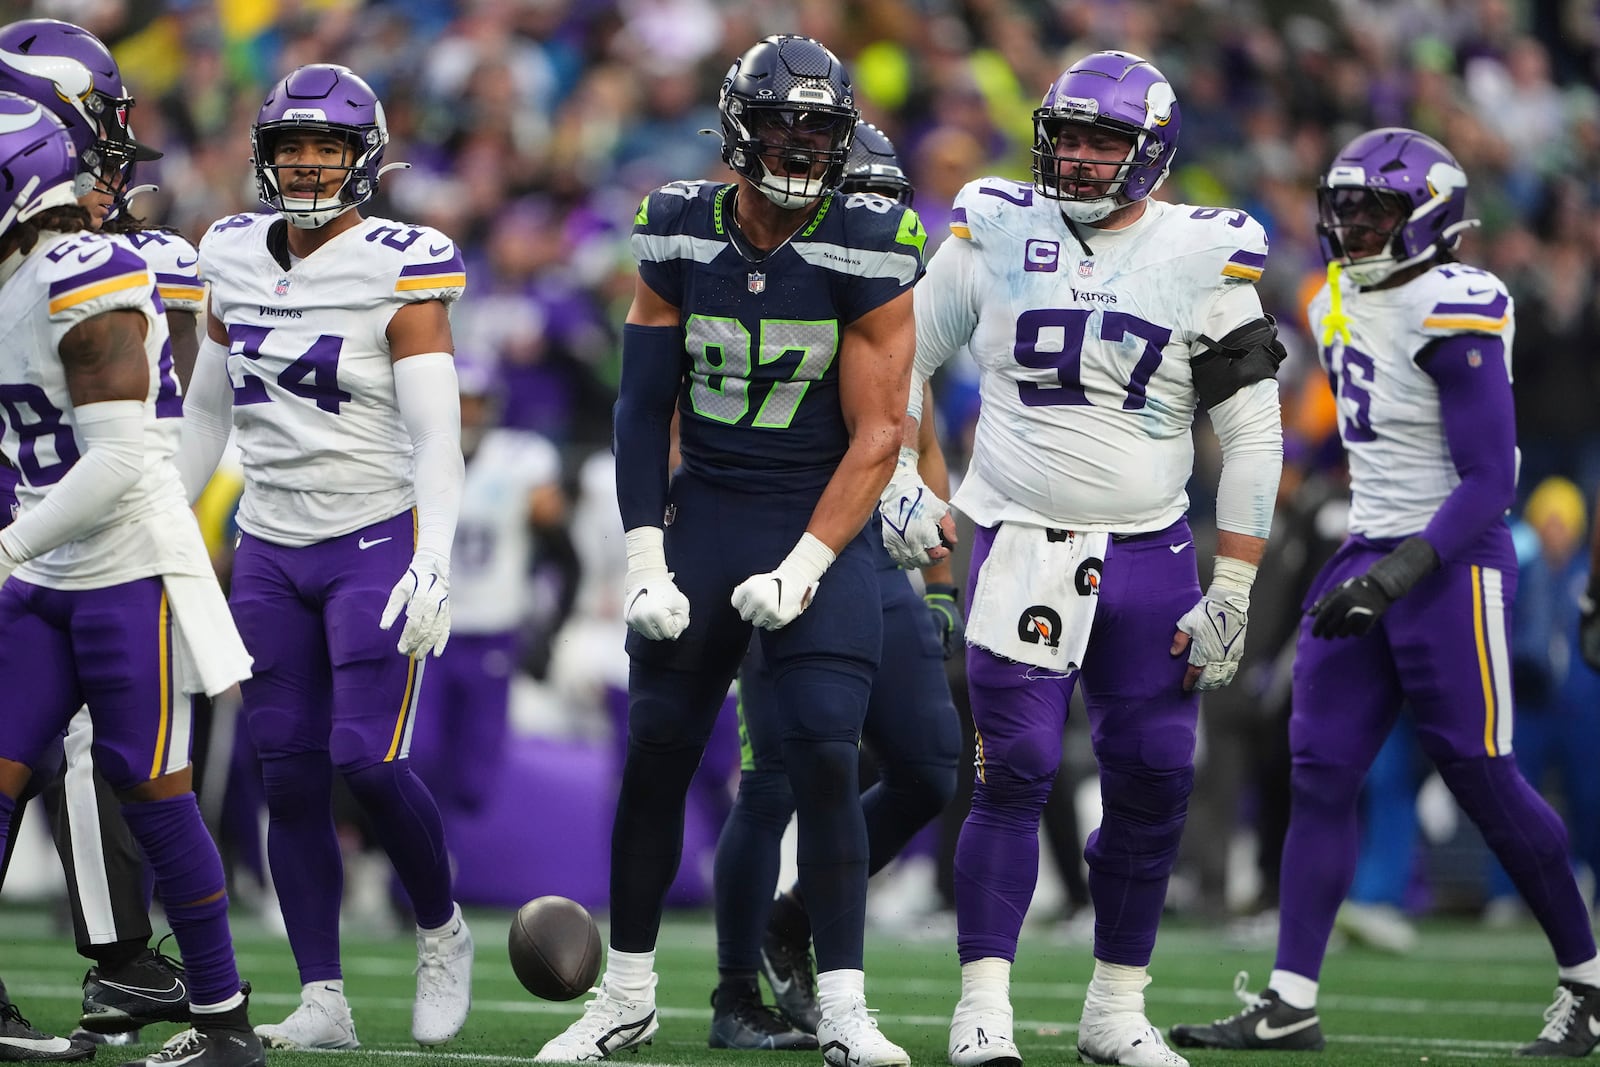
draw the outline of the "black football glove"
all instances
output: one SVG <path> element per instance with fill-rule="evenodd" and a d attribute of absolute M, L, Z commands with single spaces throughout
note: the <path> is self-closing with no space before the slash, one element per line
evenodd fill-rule
<path fill-rule="evenodd" d="M 1580 649 L 1583 660 L 1594 670 L 1600 671 L 1600 571 L 1591 577 L 1589 589 L 1580 600 Z"/>
<path fill-rule="evenodd" d="M 964 617 L 960 607 L 959 592 L 955 585 L 946 583 L 930 583 L 925 586 L 924 600 L 932 615 L 936 630 L 942 642 L 944 659 L 949 660 L 964 644 Z"/>
<path fill-rule="evenodd" d="M 1365 574 L 1349 578 L 1321 597 L 1308 612 L 1314 617 L 1312 631 L 1313 637 L 1328 638 L 1366 635 L 1391 604 L 1437 568 L 1440 560 L 1434 548 L 1420 537 L 1411 537 L 1373 564 Z"/>

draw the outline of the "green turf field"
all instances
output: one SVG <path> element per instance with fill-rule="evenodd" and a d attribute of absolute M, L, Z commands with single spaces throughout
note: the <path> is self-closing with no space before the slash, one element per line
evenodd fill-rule
<path fill-rule="evenodd" d="M 1554 966 L 1537 927 L 1488 932 L 1462 920 L 1424 923 L 1422 948 L 1413 956 L 1398 959 L 1351 947 L 1331 955 L 1323 977 L 1322 1018 L 1330 1046 L 1318 1062 L 1353 1065 L 1450 1062 L 1511 1063 L 1513 1047 L 1536 1036 L 1554 989 Z M 510 913 L 469 911 L 478 949 L 472 1014 L 460 1038 L 442 1049 L 421 1051 L 408 1037 L 415 956 L 411 939 L 345 938 L 345 983 L 364 1048 L 350 1053 L 270 1053 L 274 1067 L 436 1063 L 521 1063 L 573 1018 L 582 1002 L 546 1004 L 527 995 L 510 972 L 504 941 Z M 948 1020 L 959 986 L 952 940 L 872 935 L 867 946 L 868 995 L 885 1032 L 909 1051 L 914 1064 L 944 1064 Z M 714 944 L 707 915 L 675 916 L 664 929 L 658 960 L 662 1028 L 651 1047 L 619 1057 L 624 1065 L 728 1063 L 741 1055 L 820 1065 L 817 1053 L 714 1053 L 706 1049 Z M 1173 921 L 1164 929 L 1152 968 L 1155 981 L 1147 992 L 1149 1017 L 1163 1029 L 1176 1022 L 1204 1021 L 1233 1012 L 1232 979 L 1237 969 L 1250 970 L 1254 989 L 1263 984 L 1271 966 L 1271 949 L 1231 949 L 1219 930 Z M 1048 927 L 1026 929 L 1013 984 L 1018 1043 L 1029 1067 L 1076 1062 L 1074 1035 L 1092 959 L 1086 946 L 1062 944 Z M 0 973 L 25 1015 L 42 1028 L 62 1033 L 75 1022 L 83 964 L 42 910 L 0 909 Z M 298 1000 L 298 986 L 288 946 L 242 918 L 235 927 L 242 974 L 253 983 L 252 1016 L 259 1021 L 280 1019 Z M 1315 1054 L 1189 1054 L 1198 1066 L 1317 1058 Z M 148 1045 L 101 1049 L 95 1063 L 112 1065 L 152 1049 L 177 1027 L 147 1029 Z"/>

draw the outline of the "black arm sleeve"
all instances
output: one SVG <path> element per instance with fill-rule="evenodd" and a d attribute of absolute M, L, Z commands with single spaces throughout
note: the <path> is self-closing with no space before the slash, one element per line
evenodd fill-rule
<path fill-rule="evenodd" d="M 1270 314 L 1234 329 L 1219 341 L 1202 335 L 1199 340 L 1207 349 L 1190 361 L 1193 379 L 1201 405 L 1209 409 L 1226 400 L 1240 390 L 1256 382 L 1274 378 L 1287 353 L 1278 337 L 1274 318 Z"/>

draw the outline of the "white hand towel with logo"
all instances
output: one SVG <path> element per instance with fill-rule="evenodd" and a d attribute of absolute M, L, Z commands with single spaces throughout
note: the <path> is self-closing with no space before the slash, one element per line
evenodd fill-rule
<path fill-rule="evenodd" d="M 1100 580 L 1109 534 L 1055 530 L 1012 522 L 1001 523 L 976 582 L 966 628 L 967 641 L 1009 659 L 1062 672 L 1078 670 L 1086 649 L 1098 600 Z"/>

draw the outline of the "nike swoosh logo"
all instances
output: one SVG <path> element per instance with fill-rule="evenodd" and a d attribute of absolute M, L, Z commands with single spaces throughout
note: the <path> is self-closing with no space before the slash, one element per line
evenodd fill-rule
<path fill-rule="evenodd" d="M 102 246 L 90 250 L 90 251 L 78 254 L 77 259 L 78 263 L 86 263 L 99 256 L 106 246 Z"/>
<path fill-rule="evenodd" d="M 363 537 L 358 540 L 358 549 L 365 550 L 375 546 L 392 540 L 392 536 L 375 539 L 370 541 Z"/>
<path fill-rule="evenodd" d="M 450 248 L 450 244 L 447 242 L 446 244 L 436 247 L 430 245 L 428 250 L 430 255 L 437 256 L 441 254 Z"/>
<path fill-rule="evenodd" d="M 597 1043 L 598 1047 L 607 1054 L 624 1049 L 637 1040 L 638 1036 L 648 1027 L 655 1015 L 654 1011 L 648 1016 L 636 1022 L 624 1024 L 606 1033 Z"/>
<path fill-rule="evenodd" d="M 1169 546 L 1169 550 L 1174 554 L 1178 554 L 1184 549 L 1188 547 L 1192 542 L 1187 540 L 1184 542 Z"/>
<path fill-rule="evenodd" d="M 194 266 L 198 263 L 198 254 L 194 257 L 187 260 L 180 258 L 175 261 L 175 265 L 180 268 L 186 268 Z"/>
<path fill-rule="evenodd" d="M 178 979 L 174 978 L 170 987 L 163 989 L 135 986 L 119 983 L 101 978 L 99 984 L 162 1003 L 176 1003 L 185 998 L 186 992 L 183 985 Z"/>
<path fill-rule="evenodd" d="M 641 588 L 634 596 L 627 609 L 626 614 L 631 614 L 634 608 L 642 597 L 648 594 L 648 588 Z"/>
<path fill-rule="evenodd" d="M 885 519 L 900 537 L 904 539 L 906 531 L 918 505 L 922 499 L 923 489 L 918 489 L 916 496 L 908 501 L 904 496 L 899 502 L 899 524 L 897 525 L 893 520 Z"/>
<path fill-rule="evenodd" d="M 0 1037 L 0 1049 L 15 1049 L 32 1052 L 45 1053 L 62 1053 L 68 1051 L 73 1045 L 65 1038 L 57 1036 L 40 1039 L 8 1037 Z"/>
<path fill-rule="evenodd" d="M 1319 1021 L 1318 1017 L 1314 1015 L 1309 1018 L 1281 1027 L 1271 1026 L 1265 1018 L 1261 1019 L 1257 1024 L 1255 1030 L 1255 1036 L 1262 1041 L 1274 1041 L 1297 1033 L 1318 1025 Z"/>
<path fill-rule="evenodd" d="M 1487 287 L 1482 289 L 1478 289 L 1468 288 L 1465 295 L 1469 296 L 1479 296 L 1486 295 L 1495 291 L 1493 287 Z"/>
<path fill-rule="evenodd" d="M 774 581 L 777 588 L 777 599 L 779 604 L 781 605 L 782 599 L 782 579 L 774 577 Z"/>
<path fill-rule="evenodd" d="M 772 971 L 768 970 L 767 975 L 768 981 L 775 996 L 780 997 L 786 995 L 793 988 L 794 980 L 792 977 L 779 981 Z"/>

